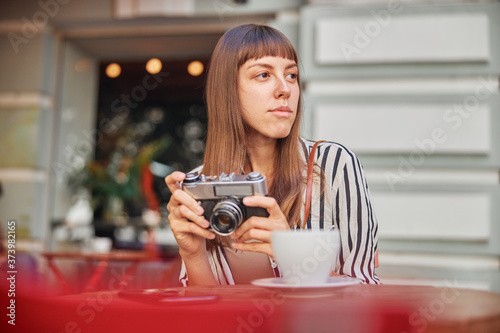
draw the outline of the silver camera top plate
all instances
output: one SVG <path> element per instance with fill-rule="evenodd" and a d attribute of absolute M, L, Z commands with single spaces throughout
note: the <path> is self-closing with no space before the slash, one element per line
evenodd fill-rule
<path fill-rule="evenodd" d="M 224 174 L 224 173 L 218 176 L 211 176 L 199 175 L 196 173 L 188 173 L 185 180 L 182 183 L 182 189 L 196 199 L 218 199 L 229 196 L 242 197 L 257 195 L 267 196 L 268 192 L 266 178 L 257 172 L 253 172 L 247 175 L 236 175 L 233 173 L 229 175 Z"/>

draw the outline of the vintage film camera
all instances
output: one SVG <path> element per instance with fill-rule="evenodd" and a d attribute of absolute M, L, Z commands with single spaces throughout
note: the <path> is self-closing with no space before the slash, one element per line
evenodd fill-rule
<path fill-rule="evenodd" d="M 182 189 L 198 201 L 204 210 L 204 217 L 211 223 L 209 228 L 219 235 L 226 236 L 232 234 L 244 221 L 253 216 L 269 217 L 267 210 L 261 207 L 248 207 L 243 204 L 242 199 L 247 196 L 260 195 L 267 196 L 268 192 L 266 179 L 259 172 L 252 172 L 247 175 L 223 174 L 219 176 L 211 176 L 199 175 L 196 173 L 188 173 L 185 179 L 182 183 Z"/>

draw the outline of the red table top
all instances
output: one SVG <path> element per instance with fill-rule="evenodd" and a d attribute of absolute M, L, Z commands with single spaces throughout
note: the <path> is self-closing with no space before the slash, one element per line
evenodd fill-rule
<path fill-rule="evenodd" d="M 21 332 L 207 332 L 377 332 L 385 333 L 396 332 L 500 332 L 500 294 L 466 289 L 458 289 L 450 283 L 449 287 L 382 285 L 356 285 L 333 289 L 326 293 L 301 294 L 248 285 L 157 289 L 119 292 L 106 290 L 90 293 L 56 297 L 40 297 L 18 298 L 16 328 Z"/>
<path fill-rule="evenodd" d="M 81 259 L 85 260 L 108 261 L 141 261 L 150 259 L 150 254 L 146 251 L 112 251 L 108 253 L 86 253 L 74 252 L 76 253 L 68 252 L 44 252 L 42 255 L 48 259 Z"/>

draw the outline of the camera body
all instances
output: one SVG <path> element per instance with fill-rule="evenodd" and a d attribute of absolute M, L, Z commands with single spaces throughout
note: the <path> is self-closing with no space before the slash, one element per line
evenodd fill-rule
<path fill-rule="evenodd" d="M 199 175 L 196 173 L 188 173 L 185 179 L 182 183 L 182 189 L 196 200 L 197 200 L 204 210 L 204 216 L 210 223 L 209 229 L 220 235 L 225 236 L 232 234 L 244 221 L 253 216 L 268 217 L 269 215 L 266 209 L 259 207 L 247 207 L 242 203 L 243 197 L 257 195 L 267 196 L 268 192 L 266 179 L 259 172 L 252 172 L 247 175 L 223 174 L 216 176 L 211 176 Z"/>

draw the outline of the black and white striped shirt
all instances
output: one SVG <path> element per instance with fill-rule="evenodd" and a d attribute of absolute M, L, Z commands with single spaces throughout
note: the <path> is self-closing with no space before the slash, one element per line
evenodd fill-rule
<path fill-rule="evenodd" d="M 378 241 L 378 224 L 371 204 L 370 195 L 363 169 L 358 159 L 353 152 L 338 143 L 328 142 L 323 142 L 318 145 L 315 161 L 324 171 L 324 179 L 313 181 L 311 208 L 307 223 L 307 229 L 327 229 L 334 228 L 340 230 L 341 244 L 339 256 L 335 270 L 338 274 L 360 279 L 363 283 L 379 284 L 380 280 L 375 273 L 375 257 Z M 220 284 L 235 284 L 233 279 L 224 248 L 217 248 L 209 253 L 209 259 L 213 274 Z M 304 152 L 304 157 L 307 162 L 314 141 L 301 139 L 301 146 Z M 183 285 L 187 285 L 187 272 L 183 263 L 180 278 Z M 306 209 L 302 207 L 301 217 Z M 270 259 L 271 264 L 275 266 L 274 262 Z M 274 271 L 279 275 L 278 269 Z M 320 191 L 323 186 L 325 191 Z"/>
<path fill-rule="evenodd" d="M 337 143 L 329 142 L 322 142 L 317 148 L 315 161 L 323 170 L 325 175 L 324 194 L 320 192 L 320 186 L 313 186 L 310 217 L 307 222 L 307 229 L 328 229 L 332 226 L 340 231 L 341 239 L 341 247 L 335 271 L 339 274 L 357 278 L 366 283 L 381 283 L 375 273 L 375 254 L 378 242 L 378 224 L 371 203 L 369 190 L 362 166 L 355 154 L 347 148 Z M 314 141 L 303 140 L 303 147 L 308 157 Z"/>

